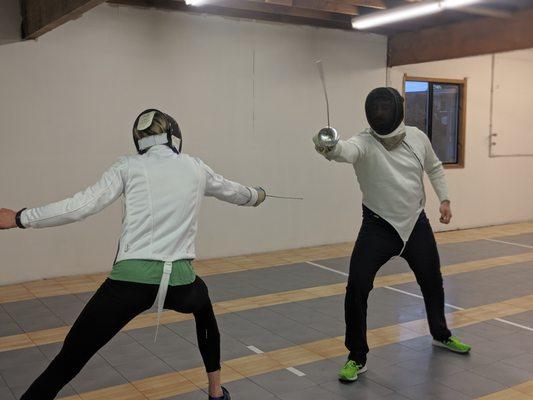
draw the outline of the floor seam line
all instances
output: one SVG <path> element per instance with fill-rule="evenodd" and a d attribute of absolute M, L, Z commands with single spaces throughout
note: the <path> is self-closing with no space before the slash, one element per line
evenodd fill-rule
<path fill-rule="evenodd" d="M 519 243 L 511 242 L 495 239 L 489 238 L 485 238 L 484 240 L 493 242 L 502 243 L 515 246 L 522 247 L 530 249 L 533 249 L 533 246 L 531 246 Z"/>
<path fill-rule="evenodd" d="M 306 376 L 307 375 L 303 372 L 291 366 L 284 369 L 300 377 Z M 261 350 L 255 346 L 251 345 L 245 347 L 249 348 L 248 349 L 257 354 L 264 354 L 264 351 Z"/>

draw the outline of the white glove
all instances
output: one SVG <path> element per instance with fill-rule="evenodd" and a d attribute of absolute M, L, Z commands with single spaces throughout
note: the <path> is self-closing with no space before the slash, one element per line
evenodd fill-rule
<path fill-rule="evenodd" d="M 261 187 L 256 187 L 254 188 L 258 193 L 258 197 L 257 201 L 254 205 L 254 207 L 256 207 L 260 205 L 266 198 L 266 191 Z"/>

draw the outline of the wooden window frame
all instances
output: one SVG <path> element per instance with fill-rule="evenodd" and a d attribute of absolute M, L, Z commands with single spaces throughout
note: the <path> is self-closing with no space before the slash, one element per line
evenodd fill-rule
<path fill-rule="evenodd" d="M 458 114 L 459 118 L 457 137 L 457 151 L 458 159 L 457 163 L 443 163 L 444 168 L 449 169 L 465 168 L 465 151 L 466 129 L 466 115 L 467 93 L 467 78 L 461 79 L 432 78 L 413 76 L 404 74 L 402 85 L 402 93 L 405 99 L 405 85 L 406 81 L 415 81 L 432 83 L 455 84 L 460 85 L 459 100 L 459 110 Z"/>

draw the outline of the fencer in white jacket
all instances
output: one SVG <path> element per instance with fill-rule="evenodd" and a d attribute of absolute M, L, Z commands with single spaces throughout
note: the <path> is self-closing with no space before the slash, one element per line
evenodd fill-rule
<path fill-rule="evenodd" d="M 150 147 L 145 154 L 122 156 L 109 168 L 95 184 L 67 199 L 43 206 L 22 210 L 20 214 L 20 226 L 26 228 L 43 228 L 57 226 L 79 221 L 99 212 L 114 202 L 120 197 L 124 195 L 124 211 L 121 236 L 116 261 L 128 259 L 142 259 L 172 261 L 183 259 L 192 259 L 196 258 L 195 243 L 200 205 L 204 196 L 211 196 L 230 203 L 243 206 L 251 206 L 258 205 L 258 190 L 226 179 L 215 172 L 198 158 L 182 153 L 175 153 L 168 145 L 158 144 Z"/>
<path fill-rule="evenodd" d="M 192 313 L 196 321 L 198 343 L 209 380 L 209 399 L 230 400 L 229 392 L 220 385 L 220 338 L 214 313 L 205 283 L 194 274 L 190 261 L 195 258 L 195 239 L 198 228 L 198 215 L 202 198 L 208 196 L 241 206 L 257 206 L 266 198 L 264 189 L 250 187 L 228 180 L 214 172 L 198 158 L 181 153 L 181 133 L 175 120 L 159 110 L 151 109 L 143 112 L 136 119 L 133 131 L 135 144 L 139 154 L 120 157 L 103 175 L 97 183 L 69 198 L 47 205 L 15 211 L 7 209 L 0 209 L 0 228 L 43 228 L 57 226 L 79 221 L 102 210 L 123 195 L 124 201 L 122 232 L 112 273 L 87 304 L 70 331 L 59 354 L 23 395 L 22 399 L 52 399 L 81 369 L 94 354 L 135 316 L 151 307 L 158 293 L 158 322 L 163 307 L 181 312 Z"/>
<path fill-rule="evenodd" d="M 424 210 L 426 199 L 423 178 L 426 173 L 440 201 L 441 222 L 447 224 L 452 217 L 449 196 L 442 164 L 436 155 L 426 134 L 417 128 L 404 125 L 404 99 L 394 88 L 384 87 L 371 90 L 365 102 L 365 110 L 369 128 L 347 140 L 340 140 L 334 135 L 326 135 L 324 143 L 320 133 L 313 138 L 316 150 L 329 160 L 352 165 L 362 193 L 363 219 L 350 261 L 350 269 L 345 300 L 345 315 L 346 327 L 345 344 L 349 353 L 347 362 L 339 372 L 339 380 L 350 383 L 367 370 L 366 360 L 369 349 L 367 338 L 367 302 L 377 271 L 392 257 L 400 256 L 405 259 L 414 273 L 423 294 L 430 331 L 434 339 L 433 344 L 458 353 L 469 353 L 470 346 L 461 342 L 448 329 L 444 311 L 444 291 L 438 250 L 432 229 Z"/>

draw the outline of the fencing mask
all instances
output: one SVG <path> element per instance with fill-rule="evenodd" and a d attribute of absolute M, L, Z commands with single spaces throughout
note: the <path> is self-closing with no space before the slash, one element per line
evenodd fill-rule
<path fill-rule="evenodd" d="M 389 87 L 380 87 L 371 91 L 366 98 L 365 107 L 366 117 L 371 128 L 379 135 L 387 135 L 397 129 L 404 119 L 404 99 L 396 89 Z"/>
<path fill-rule="evenodd" d="M 182 143 L 182 135 L 178 124 L 172 117 L 156 109 L 147 109 L 140 114 L 135 120 L 133 128 L 133 137 L 136 148 L 139 154 L 143 154 L 151 147 L 158 144 L 165 144 L 177 153 L 181 153 Z"/>

